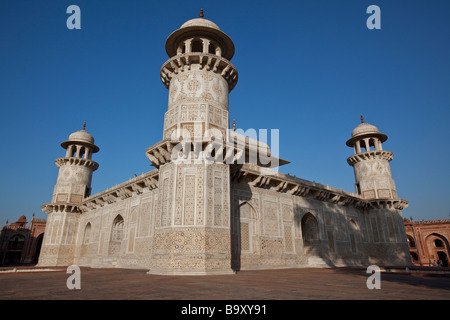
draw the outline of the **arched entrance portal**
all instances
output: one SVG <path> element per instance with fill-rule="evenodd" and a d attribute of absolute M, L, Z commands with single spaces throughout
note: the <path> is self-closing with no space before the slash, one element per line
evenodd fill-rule
<path fill-rule="evenodd" d="M 232 238 L 231 236 L 232 256 L 232 268 L 235 270 L 241 270 L 241 254 L 250 254 L 254 253 L 254 245 L 257 227 L 256 229 L 257 214 L 255 209 L 249 202 L 245 201 L 236 208 L 236 215 L 232 218 L 231 230 Z"/>
<path fill-rule="evenodd" d="M 438 261 L 440 260 L 442 266 L 448 267 L 449 261 L 449 243 L 447 239 L 439 233 L 434 233 L 429 235 L 426 239 L 426 243 L 430 257 L 429 257 L 431 262 Z"/>

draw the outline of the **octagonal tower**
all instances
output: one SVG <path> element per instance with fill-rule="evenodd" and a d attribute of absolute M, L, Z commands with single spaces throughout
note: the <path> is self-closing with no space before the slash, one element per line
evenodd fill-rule
<path fill-rule="evenodd" d="M 146 149 L 146 155 L 153 165 L 159 169 L 158 208 L 155 218 L 155 234 L 152 251 L 153 255 L 150 273 L 163 274 L 193 274 L 232 273 L 231 265 L 230 232 L 230 166 L 222 161 L 209 161 L 203 154 L 212 140 L 222 143 L 225 139 L 229 126 L 228 95 L 237 83 L 237 71 L 230 61 L 234 53 L 234 45 L 230 38 L 214 23 L 203 18 L 202 10 L 199 18 L 189 20 L 169 36 L 166 42 L 166 49 L 169 59 L 163 64 L 160 74 L 162 82 L 169 91 L 168 107 L 164 120 L 163 140 Z"/>
<path fill-rule="evenodd" d="M 76 131 L 70 135 L 67 141 L 60 144 L 66 151 L 66 156 L 55 159 L 55 164 L 59 169 L 57 181 L 54 189 L 51 203 L 47 203 L 41 206 L 42 210 L 48 214 L 47 224 L 39 261 L 39 265 L 55 265 L 66 266 L 72 264 L 73 262 L 76 245 L 76 233 L 78 225 L 78 218 L 81 212 L 79 207 L 83 200 L 91 195 L 91 184 L 93 172 L 99 168 L 98 163 L 92 160 L 92 155 L 100 150 L 94 143 L 94 138 L 85 129 L 87 124 L 84 123 L 82 130 Z"/>
<path fill-rule="evenodd" d="M 347 146 L 352 147 L 355 153 L 347 159 L 348 164 L 354 168 L 355 178 L 355 185 L 356 193 L 362 196 L 362 198 L 369 200 L 376 199 L 397 199 L 397 193 L 394 181 L 392 178 L 389 162 L 393 159 L 393 153 L 389 151 L 383 150 L 382 145 L 387 139 L 387 135 L 379 132 L 378 128 L 365 122 L 361 114 L 361 123 L 352 132 L 352 137 L 346 142 Z"/>

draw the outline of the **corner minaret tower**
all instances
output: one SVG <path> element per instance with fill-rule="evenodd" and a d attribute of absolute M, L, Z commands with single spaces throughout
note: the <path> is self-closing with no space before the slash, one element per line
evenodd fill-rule
<path fill-rule="evenodd" d="M 70 135 L 67 141 L 60 144 L 66 151 L 65 157 L 56 158 L 55 163 L 59 170 L 57 181 L 54 189 L 51 203 L 48 203 L 41 206 L 42 210 L 49 215 L 47 222 L 39 263 L 41 265 L 69 265 L 73 263 L 75 244 L 75 238 L 80 210 L 80 206 L 83 200 L 90 196 L 92 175 L 99 165 L 92 158 L 92 154 L 98 152 L 99 148 L 94 143 L 94 139 L 85 129 L 87 124 L 84 123 L 82 130 L 76 131 Z"/>
<path fill-rule="evenodd" d="M 382 149 L 382 143 L 387 140 L 387 136 L 379 132 L 378 128 L 370 124 L 364 122 L 363 116 L 361 114 L 361 123 L 352 132 L 352 136 L 345 144 L 354 149 L 354 154 L 347 159 L 348 164 L 354 168 L 355 178 L 355 188 L 357 193 L 363 198 L 368 200 L 377 199 L 398 199 L 395 184 L 392 178 L 389 162 L 393 159 L 393 153 Z"/>
<path fill-rule="evenodd" d="M 398 198 L 394 181 L 391 174 L 390 162 L 393 158 L 393 153 L 382 149 L 382 145 L 387 139 L 387 135 L 379 132 L 378 128 L 365 122 L 361 114 L 361 123 L 352 132 L 352 137 L 345 143 L 354 149 L 354 154 L 347 159 L 348 164 L 354 168 L 356 193 L 365 201 L 365 222 L 367 226 L 366 242 L 365 247 L 368 263 L 377 265 L 384 264 L 406 265 L 410 263 L 409 252 L 404 231 L 403 220 L 401 211 L 408 207 L 408 201 Z"/>
<path fill-rule="evenodd" d="M 220 161 L 209 161 L 202 155 L 207 152 L 208 143 L 212 141 L 224 142 L 229 126 L 229 117 L 228 96 L 236 84 L 238 76 L 237 71 L 230 61 L 234 53 L 234 45 L 230 38 L 214 23 L 204 18 L 202 9 L 199 18 L 189 20 L 167 38 L 165 46 L 169 59 L 163 65 L 160 72 L 161 81 L 169 91 L 168 106 L 164 119 L 163 140 L 146 149 L 146 156 L 159 171 L 158 200 L 158 209 L 155 218 L 155 238 L 152 249 L 154 254 L 150 273 L 165 274 L 196 274 L 231 273 L 230 224 L 230 166 Z"/>
<path fill-rule="evenodd" d="M 165 62 L 161 69 L 160 75 L 163 83 L 169 90 L 168 110 L 165 115 L 164 130 L 164 139 L 169 139 L 175 130 L 185 131 L 193 137 L 204 136 L 207 130 L 216 129 L 220 130 L 224 136 L 229 126 L 228 103 L 228 95 L 236 85 L 238 76 L 236 68 L 230 62 L 234 54 L 234 45 L 231 39 L 214 23 L 204 18 L 202 9 L 199 18 L 190 20 L 185 23 L 168 37 L 165 47 L 170 59 Z"/>

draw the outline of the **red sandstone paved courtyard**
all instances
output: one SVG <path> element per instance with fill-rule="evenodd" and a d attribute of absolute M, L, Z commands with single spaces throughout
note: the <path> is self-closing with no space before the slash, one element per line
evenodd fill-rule
<path fill-rule="evenodd" d="M 364 269 L 292 269 L 249 271 L 241 271 L 236 274 L 228 275 L 193 276 L 178 276 L 148 275 L 146 270 L 118 269 L 101 269 L 81 268 L 81 290 L 69 290 L 65 284 L 69 275 L 64 267 L 60 271 L 0 273 L 0 300 L 18 299 L 35 300 L 81 299 L 160 300 L 275 300 L 324 299 L 328 300 L 343 299 L 371 300 L 375 299 L 402 300 L 429 299 L 433 300 L 450 299 L 450 276 L 425 275 L 390 273 L 381 272 L 381 289 L 368 290 L 365 282 L 369 276 Z"/>

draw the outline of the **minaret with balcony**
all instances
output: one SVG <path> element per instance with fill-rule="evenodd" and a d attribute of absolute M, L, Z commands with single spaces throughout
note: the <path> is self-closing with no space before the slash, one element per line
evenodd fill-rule
<path fill-rule="evenodd" d="M 361 123 L 352 132 L 352 137 L 345 143 L 354 150 L 354 154 L 347 159 L 348 164 L 354 168 L 356 193 L 365 200 L 364 217 L 364 223 L 367 227 L 365 236 L 365 247 L 368 263 L 378 265 L 394 264 L 401 265 L 410 264 L 409 255 L 404 228 L 401 210 L 407 208 L 408 201 L 398 198 L 395 184 L 391 173 L 390 162 L 393 158 L 393 153 L 383 149 L 382 145 L 387 139 L 387 135 L 379 132 L 378 128 L 365 122 L 361 114 Z"/>
<path fill-rule="evenodd" d="M 199 18 L 189 20 L 167 38 L 165 47 L 169 58 L 162 66 L 160 74 L 164 86 L 169 90 L 167 111 L 164 118 L 163 140 L 146 149 L 146 155 L 152 165 L 159 169 L 158 208 L 155 218 L 155 238 L 152 249 L 154 254 L 150 273 L 191 274 L 231 273 L 230 224 L 230 165 L 220 161 L 210 161 L 214 151 L 208 148 L 213 140 L 223 147 L 229 125 L 229 94 L 236 85 L 238 76 L 236 69 L 230 61 L 234 53 L 234 45 L 231 39 L 214 23 L 204 18 L 202 10 Z M 223 150 L 219 146 L 217 154 Z"/>
<path fill-rule="evenodd" d="M 56 158 L 55 163 L 59 170 L 56 184 L 53 191 L 52 201 L 41 206 L 42 210 L 48 214 L 46 229 L 39 261 L 39 265 L 60 265 L 64 266 L 72 264 L 74 256 L 76 239 L 75 240 L 78 224 L 78 218 L 80 214 L 80 206 L 83 200 L 91 195 L 91 184 L 93 172 L 98 169 L 98 163 L 92 160 L 92 155 L 100 150 L 94 143 L 94 138 L 85 130 L 86 124 L 85 122 L 82 129 L 71 134 L 67 141 L 60 144 L 66 151 L 65 157 Z"/>
<path fill-rule="evenodd" d="M 352 132 L 352 137 L 345 143 L 354 149 L 354 154 L 347 159 L 348 164 L 354 168 L 355 180 L 355 192 L 364 199 L 372 200 L 373 199 L 397 199 L 397 193 L 394 181 L 392 178 L 389 162 L 393 159 L 393 153 L 389 151 L 383 150 L 382 143 L 387 140 L 387 135 L 379 132 L 378 128 L 365 122 L 361 115 L 361 123 Z"/>

